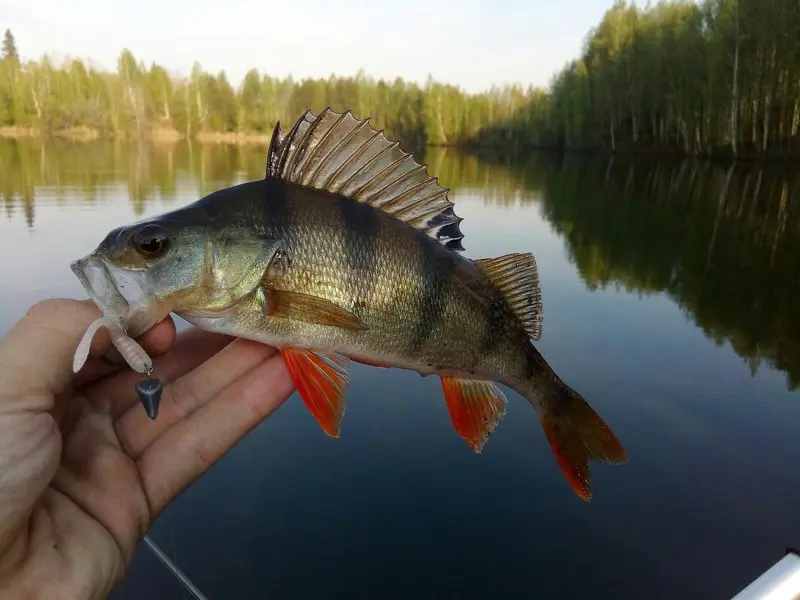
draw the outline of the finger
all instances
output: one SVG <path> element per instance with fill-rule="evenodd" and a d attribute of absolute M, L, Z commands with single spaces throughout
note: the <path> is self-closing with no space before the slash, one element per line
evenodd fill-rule
<path fill-rule="evenodd" d="M 148 353 L 153 358 L 165 354 L 170 348 L 176 334 L 176 326 L 170 314 L 169 316 L 159 323 L 169 320 L 170 329 L 166 331 L 156 329 L 159 324 L 154 325 L 143 334 L 136 339 Z M 106 352 L 101 358 L 103 361 L 119 365 L 126 365 L 127 363 L 117 348 L 111 345 Z"/>
<path fill-rule="evenodd" d="M 198 329 L 191 329 L 182 332 L 177 336 L 169 352 L 153 361 L 153 376 L 159 378 L 165 387 L 172 381 L 182 376 L 196 367 L 218 352 L 232 341 L 232 337 L 203 331 Z M 133 406 L 139 402 L 135 389 L 136 383 L 142 379 L 143 375 L 131 369 L 122 369 L 108 377 L 91 384 L 81 391 L 96 410 L 110 413 L 113 419 L 117 419 Z"/>
<path fill-rule="evenodd" d="M 110 375 L 115 372 L 127 368 L 127 364 L 113 345 L 108 340 L 109 346 L 105 354 L 95 357 L 90 356 L 83 368 L 75 377 L 73 383 L 76 388 L 88 383 Z M 173 318 L 168 315 L 165 319 L 157 323 L 138 338 L 138 342 L 149 356 L 154 359 L 168 353 L 176 337 L 176 328 Z M 108 337 L 108 332 L 102 328 L 102 334 Z"/>
<path fill-rule="evenodd" d="M 242 339 L 237 339 L 199 366 L 164 388 L 158 415 L 154 422 L 140 406 L 134 406 L 117 421 L 115 427 L 123 447 L 131 457 L 136 458 L 158 437 L 177 423 L 183 420 L 257 365 L 265 361 L 277 352 L 275 348 L 253 341 Z"/>
<path fill-rule="evenodd" d="M 187 333 L 186 338 L 182 340 L 181 352 L 170 353 L 154 364 L 154 376 L 160 379 L 165 391 L 174 382 L 204 363 L 233 342 L 233 337 L 196 330 L 192 336 Z M 115 424 L 130 411 L 138 408 L 144 412 L 140 405 L 140 400 L 135 390 L 135 384 L 141 380 L 141 375 L 131 371 L 115 377 L 115 386 L 112 390 L 111 395 L 112 404 L 111 409 L 112 418 Z"/>
<path fill-rule="evenodd" d="M 239 440 L 274 411 L 292 394 L 294 387 L 280 355 L 276 355 L 253 369 L 207 404 L 199 408 L 186 419 L 178 423 L 155 441 L 136 461 L 154 519 L 170 501 L 226 454 Z"/>
<path fill-rule="evenodd" d="M 37 303 L 29 309 L 25 316 L 12 327 L 0 344 L 0 362 L 3 366 L 5 382 L 1 394 L 6 397 L 2 409 L 39 408 L 46 410 L 52 407 L 52 398 L 67 388 L 73 379 L 72 360 L 79 341 L 90 324 L 102 314 L 93 302 L 68 299 L 49 299 Z M 98 356 L 107 350 L 110 341 L 107 335 L 98 335 L 91 341 L 90 356 Z"/>

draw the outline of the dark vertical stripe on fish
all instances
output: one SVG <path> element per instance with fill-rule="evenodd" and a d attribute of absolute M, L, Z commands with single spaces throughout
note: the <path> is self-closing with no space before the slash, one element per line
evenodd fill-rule
<path fill-rule="evenodd" d="M 449 287 L 451 278 L 455 272 L 455 264 L 446 264 L 447 256 L 438 255 L 437 248 L 432 248 L 430 240 L 420 234 L 419 238 L 419 261 L 420 291 L 416 313 L 417 319 L 411 337 L 410 349 L 415 353 L 419 352 L 441 321 L 447 300 L 447 291 Z"/>
<path fill-rule="evenodd" d="M 264 218 L 267 228 L 267 235 L 285 240 L 291 234 L 291 209 L 288 194 L 287 186 L 281 182 L 275 179 L 265 179 L 264 202 Z"/>
<path fill-rule="evenodd" d="M 356 303 L 356 314 L 358 314 L 358 303 L 368 302 L 372 295 L 377 275 L 377 243 L 380 230 L 380 222 L 377 210 L 365 204 L 346 197 L 340 197 L 338 205 L 343 223 L 344 246 L 345 258 L 349 267 L 347 275 L 347 291 L 353 293 Z"/>
<path fill-rule="evenodd" d="M 491 354 L 504 339 L 508 334 L 506 330 L 506 321 L 510 315 L 510 310 L 507 305 L 505 298 L 501 292 L 492 286 L 490 293 L 490 301 L 486 318 L 484 331 L 479 348 L 481 357 Z"/>
<path fill-rule="evenodd" d="M 543 359 L 529 338 L 525 343 L 525 355 L 526 359 L 525 362 L 524 379 L 527 380 L 532 379 L 538 372 L 542 372 L 540 366 L 543 361 Z"/>

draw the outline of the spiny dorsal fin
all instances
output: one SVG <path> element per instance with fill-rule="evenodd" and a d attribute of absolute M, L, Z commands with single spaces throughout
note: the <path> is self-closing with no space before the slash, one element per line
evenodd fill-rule
<path fill-rule="evenodd" d="M 297 121 L 290 131 L 283 133 L 278 122 L 275 128 L 269 150 L 267 165 L 267 177 L 274 177 L 282 181 L 324 190 L 350 197 L 390 214 L 423 232 L 452 250 L 462 251 L 461 241 L 464 237 L 459 228 L 462 219 L 453 212 L 453 203 L 448 200 L 448 189 L 440 186 L 437 178 L 428 175 L 427 166 L 417 163 L 412 155 L 401 150 L 398 142 L 390 142 L 383 133 L 372 128 L 368 119 L 358 120 L 350 112 L 338 113 L 326 107 L 317 117 L 308 111 Z"/>
<path fill-rule="evenodd" d="M 474 262 L 494 285 L 499 289 L 506 299 L 511 309 L 523 324 L 528 335 L 534 340 L 538 340 L 542 334 L 543 316 L 543 309 L 540 284 L 535 259 L 531 253 L 512 253 L 493 258 L 476 259 Z"/>

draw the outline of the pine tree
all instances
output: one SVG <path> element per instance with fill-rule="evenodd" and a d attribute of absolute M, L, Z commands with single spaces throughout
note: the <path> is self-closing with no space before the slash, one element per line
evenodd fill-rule
<path fill-rule="evenodd" d="M 6 29 L 2 44 L 2 60 L 17 63 L 19 62 L 19 57 L 14 37 L 10 29 Z"/>

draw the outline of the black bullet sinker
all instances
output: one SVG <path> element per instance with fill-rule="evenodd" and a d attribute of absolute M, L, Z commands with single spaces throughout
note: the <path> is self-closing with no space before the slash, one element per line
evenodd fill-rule
<path fill-rule="evenodd" d="M 141 403 L 149 417 L 154 421 L 157 415 L 163 390 L 162 382 L 158 379 L 154 378 L 149 378 L 139 381 L 136 385 L 136 390 Z"/>

